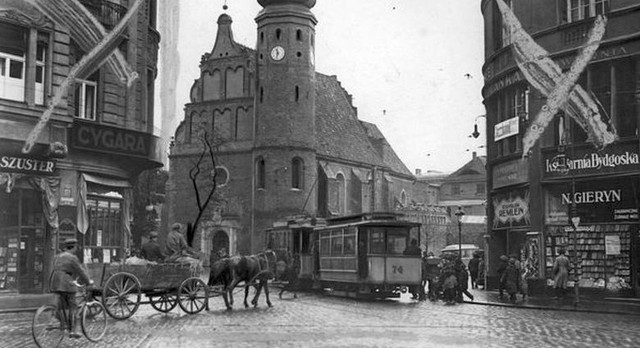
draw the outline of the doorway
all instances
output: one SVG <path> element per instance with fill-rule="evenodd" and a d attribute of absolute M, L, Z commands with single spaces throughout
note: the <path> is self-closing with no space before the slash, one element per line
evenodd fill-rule
<path fill-rule="evenodd" d="M 219 251 L 224 248 L 227 255 L 230 251 L 229 238 L 226 232 L 221 230 L 217 230 L 213 235 L 212 242 L 211 255 L 218 255 Z"/>

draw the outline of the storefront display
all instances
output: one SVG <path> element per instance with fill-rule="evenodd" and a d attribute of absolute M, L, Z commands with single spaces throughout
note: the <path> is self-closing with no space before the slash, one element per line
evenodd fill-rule
<path fill-rule="evenodd" d="M 565 226 L 548 226 L 546 233 L 546 273 L 549 285 L 553 285 L 553 276 L 552 267 L 559 250 L 563 248 L 567 250 L 567 255 L 572 263 L 575 263 L 574 238 L 575 234 L 578 257 L 579 261 L 577 267 L 574 266 L 570 273 L 570 280 L 575 281 L 575 271 L 579 275 L 579 287 L 604 288 L 611 290 L 631 289 L 631 261 L 630 257 L 631 245 L 631 232 L 637 230 L 637 225 L 617 225 L 593 225 L 579 226 L 574 233 L 573 227 Z M 618 245 L 610 245 L 607 251 L 607 240 L 619 241 Z M 614 252 L 619 249 L 619 253 Z"/>

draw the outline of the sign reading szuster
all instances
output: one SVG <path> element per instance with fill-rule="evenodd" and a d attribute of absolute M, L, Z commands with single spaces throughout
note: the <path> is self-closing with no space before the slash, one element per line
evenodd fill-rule
<path fill-rule="evenodd" d="M 565 176 L 569 174 L 592 174 L 613 173 L 637 171 L 640 170 L 640 157 L 638 153 L 638 147 L 637 143 L 622 143 L 615 147 L 607 147 L 600 151 L 596 151 L 592 148 L 567 150 L 566 153 L 548 152 L 543 154 L 543 175 L 546 177 L 556 177 Z"/>
<path fill-rule="evenodd" d="M 54 175 L 56 168 L 56 162 L 52 160 L 31 158 L 15 155 L 10 155 L 0 154 L 0 172 L 20 173 L 29 175 L 44 176 Z"/>
<path fill-rule="evenodd" d="M 149 134 L 129 130 L 120 128 L 107 126 L 90 122 L 74 120 L 71 142 L 71 147 L 95 151 L 141 157 L 145 157 L 149 156 L 151 137 Z"/>

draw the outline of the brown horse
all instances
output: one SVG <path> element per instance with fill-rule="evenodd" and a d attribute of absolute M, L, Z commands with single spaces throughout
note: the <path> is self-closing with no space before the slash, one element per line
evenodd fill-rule
<path fill-rule="evenodd" d="M 233 290 L 240 282 L 244 282 L 245 291 L 244 306 L 248 307 L 247 299 L 250 285 L 256 287 L 256 293 L 251 303 L 255 306 L 257 306 L 259 296 L 263 287 L 264 289 L 267 303 L 270 308 L 272 305 L 269 298 L 268 279 L 273 277 L 276 258 L 276 254 L 271 250 L 266 250 L 260 254 L 247 256 L 234 256 L 218 260 L 212 265 L 210 274 L 209 285 L 220 283 L 224 284 L 223 296 L 227 310 L 232 310 L 233 301 Z"/>

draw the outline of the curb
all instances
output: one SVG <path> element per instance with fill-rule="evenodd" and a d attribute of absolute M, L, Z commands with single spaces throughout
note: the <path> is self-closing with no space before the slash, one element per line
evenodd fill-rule
<path fill-rule="evenodd" d="M 34 312 L 40 307 L 26 307 L 24 308 L 14 308 L 4 309 L 0 309 L 0 314 L 20 313 L 21 312 Z"/>
<path fill-rule="evenodd" d="M 517 305 L 505 303 L 488 302 L 478 301 L 466 301 L 465 299 L 464 303 L 482 305 L 486 306 L 505 307 L 524 309 L 546 310 L 555 311 L 580 312 L 588 313 L 611 314 L 623 315 L 640 316 L 640 312 L 609 311 L 597 310 L 593 309 L 571 308 L 560 308 L 547 306 L 535 305 Z"/>

